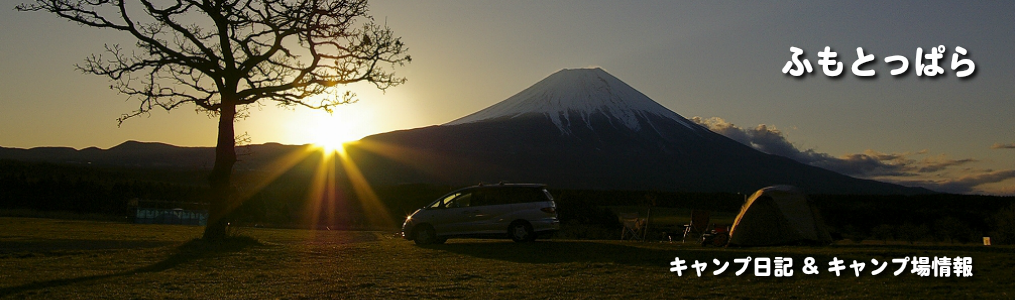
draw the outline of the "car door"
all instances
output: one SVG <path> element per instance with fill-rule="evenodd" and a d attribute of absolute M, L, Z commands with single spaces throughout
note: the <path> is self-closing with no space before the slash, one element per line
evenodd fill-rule
<path fill-rule="evenodd" d="M 474 193 L 470 207 L 466 214 L 470 216 L 462 229 L 472 233 L 481 234 L 487 234 L 496 232 L 491 225 L 496 219 L 498 206 L 496 202 L 497 200 L 496 196 L 498 188 L 487 188 L 478 190 Z"/>
<path fill-rule="evenodd" d="M 479 205 L 473 210 L 474 218 L 474 226 L 478 232 L 489 234 L 497 234 L 505 232 L 511 220 L 505 218 L 510 215 L 512 211 L 512 205 L 510 197 L 511 188 L 492 188 L 483 191 L 479 198 Z"/>
<path fill-rule="evenodd" d="M 448 197 L 444 200 L 443 207 L 440 212 L 439 217 L 435 218 L 434 227 L 438 235 L 453 235 L 464 234 L 469 231 L 469 225 L 473 218 L 473 214 L 471 205 L 474 197 L 473 191 L 465 191 Z"/>

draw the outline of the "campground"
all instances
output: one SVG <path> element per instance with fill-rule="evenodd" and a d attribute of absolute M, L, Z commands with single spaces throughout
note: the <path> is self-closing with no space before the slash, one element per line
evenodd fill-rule
<path fill-rule="evenodd" d="M 1012 246 L 874 244 L 809 247 L 795 246 L 739 248 L 700 247 L 694 243 L 553 239 L 521 244 L 503 240 L 454 239 L 443 245 L 420 247 L 397 237 L 392 231 L 319 231 L 284 229 L 234 228 L 237 238 L 213 245 L 193 238 L 200 236 L 201 227 L 170 225 L 139 225 L 122 223 L 24 218 L 0 218 L 0 297 L 48 299 L 103 298 L 180 299 L 325 298 L 616 298 L 785 298 L 853 299 L 857 298 L 990 299 L 1012 298 L 1015 290 L 1015 262 L 1011 261 Z M 895 276 L 897 265 L 889 264 L 879 275 L 872 275 L 872 258 L 880 262 L 909 257 L 971 257 L 972 277 L 921 277 L 906 270 Z M 738 276 L 734 258 L 764 258 L 789 257 L 794 259 L 793 276 L 753 276 L 753 267 Z M 696 260 L 710 263 L 700 278 L 690 267 L 679 275 L 668 270 L 676 256 L 691 264 Z M 807 257 L 813 257 L 820 267 L 817 275 L 803 275 L 800 266 Z M 846 261 L 847 268 L 838 276 L 828 271 L 828 264 L 834 258 Z M 712 259 L 731 262 L 731 266 L 718 276 Z M 854 260 L 868 263 L 858 277 L 848 265 Z"/>

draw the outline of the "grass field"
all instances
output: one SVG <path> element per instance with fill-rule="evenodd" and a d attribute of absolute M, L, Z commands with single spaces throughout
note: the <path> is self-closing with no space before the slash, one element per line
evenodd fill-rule
<path fill-rule="evenodd" d="M 692 244 L 606 241 L 545 240 L 524 244 L 498 240 L 451 240 L 446 245 L 419 247 L 388 232 L 320 231 L 243 228 L 242 237 L 215 245 L 193 239 L 200 235 L 201 227 L 131 224 L 0 217 L 0 298 L 74 299 L 125 298 L 152 299 L 353 298 L 383 299 L 416 298 L 735 298 L 821 298 L 1009 299 L 1015 296 L 1015 255 L 1011 246 L 894 246 L 769 247 L 738 249 L 703 248 Z M 914 256 L 972 256 L 974 277 L 962 278 L 919 277 L 907 271 L 898 276 L 891 275 L 897 267 L 891 264 L 881 275 L 871 276 L 870 258 L 880 260 Z M 794 277 L 755 277 L 750 270 L 739 277 L 733 274 L 740 267 L 731 263 L 734 258 L 748 257 L 794 257 Z M 716 267 L 710 264 L 703 278 L 686 271 L 682 277 L 668 271 L 674 256 L 689 261 L 730 261 L 731 267 L 718 277 L 710 274 Z M 859 279 L 848 267 L 838 278 L 827 271 L 827 263 L 833 256 L 850 262 L 854 259 L 869 262 Z M 820 275 L 802 275 L 799 266 L 808 255 L 815 258 L 822 267 Z"/>

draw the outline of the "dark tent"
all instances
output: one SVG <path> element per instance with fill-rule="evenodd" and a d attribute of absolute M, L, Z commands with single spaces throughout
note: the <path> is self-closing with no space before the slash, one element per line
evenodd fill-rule
<path fill-rule="evenodd" d="M 825 245 L 832 242 L 831 236 L 826 229 L 815 206 L 805 194 L 795 187 L 784 185 L 763 188 L 754 193 L 743 206 L 735 221 L 730 234 L 729 246 L 764 246 L 794 244 L 818 244 Z"/>

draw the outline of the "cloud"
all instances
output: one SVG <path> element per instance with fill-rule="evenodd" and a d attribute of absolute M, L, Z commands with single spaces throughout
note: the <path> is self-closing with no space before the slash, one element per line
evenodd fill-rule
<path fill-rule="evenodd" d="M 1015 143 L 1004 144 L 1000 143 L 996 143 L 990 147 L 992 148 L 990 149 L 1015 149 Z"/>
<path fill-rule="evenodd" d="M 810 149 L 805 151 L 813 160 L 802 162 L 852 176 L 862 177 L 895 176 L 913 176 L 917 167 L 914 166 L 914 161 L 906 158 L 909 153 L 899 154 L 890 154 L 882 153 L 871 150 L 867 150 L 863 153 L 849 154 L 837 157 L 824 153 L 818 153 Z"/>
<path fill-rule="evenodd" d="M 807 160 L 808 154 L 802 152 L 789 142 L 779 129 L 763 124 L 761 124 L 752 129 L 741 128 L 720 118 L 716 117 L 705 119 L 698 117 L 692 117 L 692 121 L 704 126 L 717 133 L 766 153 L 782 156 L 797 160 Z"/>
<path fill-rule="evenodd" d="M 954 160 L 945 158 L 943 155 L 938 158 L 926 158 L 920 162 L 920 166 L 917 170 L 917 172 L 924 173 L 931 173 L 941 171 L 949 167 L 955 166 L 978 161 L 970 158 Z"/>
<path fill-rule="evenodd" d="M 952 193 L 959 193 L 963 194 L 976 192 L 975 187 L 986 184 L 1001 182 L 1010 179 L 1015 178 L 1015 170 L 1004 170 L 1000 171 L 996 171 L 965 175 L 957 178 L 934 180 L 886 180 L 899 184 L 910 186 L 918 186 L 941 192 Z"/>
<path fill-rule="evenodd" d="M 731 123 L 729 123 L 720 118 L 716 117 L 705 119 L 695 116 L 690 120 L 701 125 L 715 132 L 741 143 L 749 146 L 752 144 L 750 135 L 745 131 Z"/>
<path fill-rule="evenodd" d="M 838 157 L 825 153 L 818 152 L 812 149 L 801 150 L 790 142 L 784 133 L 773 126 L 762 124 L 752 128 L 742 128 L 717 117 L 705 119 L 694 116 L 691 120 L 706 127 L 715 132 L 766 153 L 786 157 L 807 164 L 827 169 L 851 176 L 870 178 L 880 176 L 912 176 L 918 173 L 932 172 L 974 161 L 970 159 L 964 160 L 952 160 L 942 157 L 920 161 L 908 158 L 913 155 L 925 154 L 926 150 L 915 153 L 883 153 L 867 149 L 864 153 L 848 154 Z"/>
<path fill-rule="evenodd" d="M 752 128 L 742 128 L 719 117 L 706 118 L 694 117 L 691 120 L 715 132 L 766 153 L 786 157 L 805 164 L 823 168 L 843 174 L 856 177 L 877 179 L 912 186 L 919 186 L 942 192 L 967 193 L 973 191 L 979 185 L 1003 181 L 1015 177 L 1015 170 L 1003 171 L 976 171 L 966 170 L 967 175 L 953 179 L 927 180 L 913 179 L 943 172 L 950 168 L 978 161 L 972 158 L 952 159 L 943 154 L 919 159 L 913 157 L 928 155 L 928 150 L 900 153 L 884 153 L 868 149 L 862 153 L 846 154 L 839 157 L 809 149 L 802 150 L 790 142 L 784 133 L 773 126 L 763 124 Z"/>

